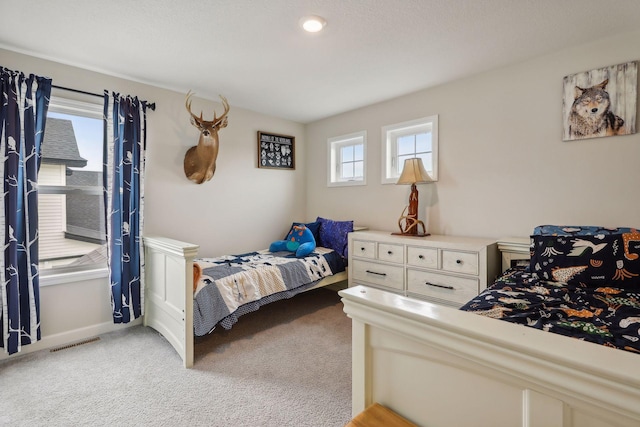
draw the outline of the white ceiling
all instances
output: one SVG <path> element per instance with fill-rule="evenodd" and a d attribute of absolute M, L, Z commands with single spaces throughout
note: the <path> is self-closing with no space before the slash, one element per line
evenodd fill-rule
<path fill-rule="evenodd" d="M 201 97 L 218 101 L 218 94 L 226 95 L 231 105 L 305 123 L 515 62 L 638 28 L 640 20 L 640 0 L 219 0 L 0 0 L 0 47 L 182 92 L 193 90 Z M 299 26 L 300 17 L 311 14 L 321 15 L 329 22 L 321 34 L 305 34 Z M 567 74 L 586 70 L 567 70 Z"/>

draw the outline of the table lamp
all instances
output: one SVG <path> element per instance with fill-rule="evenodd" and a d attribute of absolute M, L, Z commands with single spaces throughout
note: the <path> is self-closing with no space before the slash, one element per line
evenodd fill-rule
<path fill-rule="evenodd" d="M 404 235 L 420 237 L 429 236 L 426 232 L 424 223 L 418 219 L 418 192 L 416 184 L 433 182 L 433 180 L 429 175 L 425 169 L 421 158 L 410 158 L 405 160 L 403 171 L 396 184 L 411 185 L 411 190 L 409 198 L 409 205 L 403 211 L 402 215 L 398 221 L 400 232 L 391 234 L 398 235 Z M 422 232 L 419 231 L 419 226 L 422 226 Z"/>

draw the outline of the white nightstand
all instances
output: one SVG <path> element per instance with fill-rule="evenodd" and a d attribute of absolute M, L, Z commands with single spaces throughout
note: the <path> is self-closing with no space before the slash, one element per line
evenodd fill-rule
<path fill-rule="evenodd" d="M 465 303 L 491 284 L 500 271 L 500 259 L 497 248 L 496 240 L 492 239 L 434 235 L 423 237 L 398 236 L 385 231 L 359 231 L 349 234 L 349 286 L 362 285 L 375 287 L 411 297 L 429 300 L 438 303 L 458 307 Z"/>

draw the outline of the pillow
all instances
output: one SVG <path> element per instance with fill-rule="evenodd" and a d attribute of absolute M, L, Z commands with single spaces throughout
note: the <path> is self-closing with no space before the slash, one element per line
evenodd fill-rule
<path fill-rule="evenodd" d="M 303 225 L 311 231 L 316 242 L 319 244 L 319 233 L 320 223 L 316 221 L 316 222 L 307 223 L 293 222 L 289 231 L 285 237 L 284 239 L 286 240 L 292 231 L 295 226 Z"/>
<path fill-rule="evenodd" d="M 591 287 L 609 286 L 621 288 L 640 287 L 640 232 L 631 228 L 614 228 L 574 226 L 541 226 L 536 228 L 531 236 L 531 258 L 530 269 L 539 278 L 559 282 L 585 285 Z"/>
<path fill-rule="evenodd" d="M 546 225 L 542 225 L 534 228 L 533 235 L 552 235 L 565 236 L 588 235 L 611 234 L 627 233 L 632 232 L 632 228 L 625 227 L 617 228 L 612 228 L 593 226 L 568 226 Z"/>
<path fill-rule="evenodd" d="M 353 221 L 336 221 L 319 217 L 315 220 L 320 224 L 319 231 L 319 238 L 317 241 L 320 247 L 321 246 L 332 249 L 347 259 L 348 253 L 348 233 L 353 231 Z"/>

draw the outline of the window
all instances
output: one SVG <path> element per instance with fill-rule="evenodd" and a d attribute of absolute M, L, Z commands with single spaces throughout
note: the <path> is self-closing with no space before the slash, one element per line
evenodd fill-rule
<path fill-rule="evenodd" d="M 106 244 L 102 176 L 103 154 L 103 136 L 102 105 L 69 100 L 52 96 L 48 112 L 42 148 L 41 165 L 38 178 L 39 196 L 39 243 L 40 271 L 43 276 L 53 273 L 65 273 L 106 267 Z"/>
<path fill-rule="evenodd" d="M 365 176 L 366 170 L 365 159 L 366 145 L 366 131 L 354 133 L 328 139 L 328 186 L 341 186 L 366 185 L 366 180 Z"/>
<path fill-rule="evenodd" d="M 395 183 L 400 176 L 406 159 L 416 157 L 421 158 L 425 168 L 435 182 L 438 178 L 437 173 L 438 115 L 382 127 L 382 159 L 383 165 L 382 184 Z"/>

